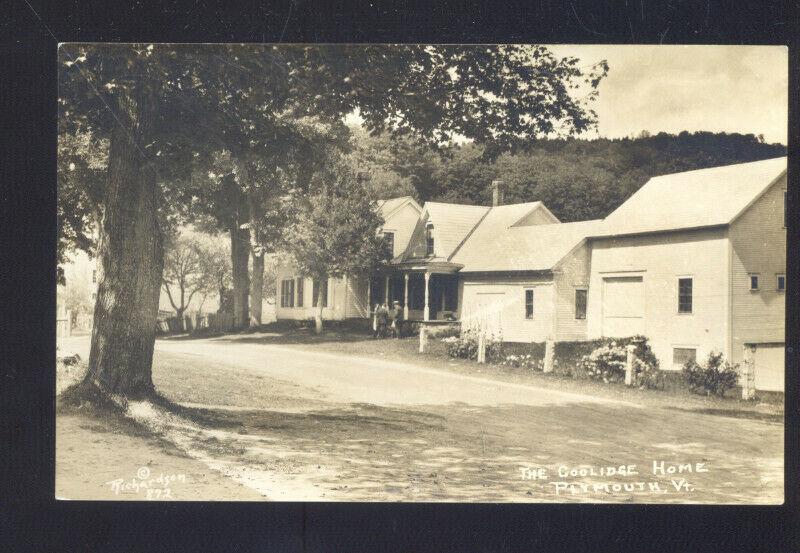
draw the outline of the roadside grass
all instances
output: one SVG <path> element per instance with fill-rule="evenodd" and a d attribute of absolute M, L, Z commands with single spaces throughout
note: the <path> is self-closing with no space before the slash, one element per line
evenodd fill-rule
<path fill-rule="evenodd" d="M 362 324 L 345 322 L 337 324 L 328 323 L 322 334 L 317 336 L 311 328 L 297 328 L 284 322 L 268 325 L 248 334 L 230 334 L 218 339 L 232 342 L 307 346 L 326 351 L 357 356 L 403 361 L 431 368 L 553 389 L 640 403 L 650 406 L 743 418 L 755 418 L 777 422 L 783 422 L 784 404 L 782 394 L 763 394 L 754 401 L 748 401 L 733 397 L 704 396 L 693 393 L 683 386 L 672 386 L 662 390 L 651 390 L 615 384 L 609 384 L 587 379 L 578 379 L 558 373 L 549 373 L 491 363 L 481 364 L 471 360 L 449 358 L 440 339 L 429 339 L 426 353 L 420 355 L 418 338 L 414 336 L 398 339 L 390 338 L 374 340 Z"/>

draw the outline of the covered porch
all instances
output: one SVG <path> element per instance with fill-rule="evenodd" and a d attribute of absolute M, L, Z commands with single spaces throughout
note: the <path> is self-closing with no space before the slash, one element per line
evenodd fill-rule
<path fill-rule="evenodd" d="M 368 290 L 370 313 L 374 311 L 376 304 L 386 302 L 389 306 L 396 300 L 402 306 L 405 320 L 414 321 L 458 321 L 458 277 L 456 273 L 462 265 L 445 262 L 407 262 L 394 264 L 381 274 L 374 275 L 368 282 Z"/>

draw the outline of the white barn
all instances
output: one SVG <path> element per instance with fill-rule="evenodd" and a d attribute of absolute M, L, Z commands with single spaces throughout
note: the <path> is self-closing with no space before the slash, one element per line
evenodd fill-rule
<path fill-rule="evenodd" d="M 654 177 L 604 220 L 601 231 L 591 235 L 591 277 L 589 285 L 588 338 L 644 334 L 648 337 L 663 369 L 679 369 L 687 359 L 704 357 L 712 350 L 719 351 L 734 362 L 741 362 L 744 343 L 762 344 L 772 370 L 760 372 L 763 378 L 774 381 L 762 383 L 762 387 L 782 388 L 783 347 L 765 347 L 784 342 L 786 229 L 785 225 L 786 157 Z"/>

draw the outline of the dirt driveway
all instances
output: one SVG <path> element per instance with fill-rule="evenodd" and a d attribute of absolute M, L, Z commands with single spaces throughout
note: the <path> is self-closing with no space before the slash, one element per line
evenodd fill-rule
<path fill-rule="evenodd" d="M 271 500 L 446 501 L 529 502 L 534 501 L 716 503 L 781 503 L 783 483 L 783 430 L 782 423 L 724 417 L 579 394 L 433 369 L 420 363 L 345 355 L 307 345 L 256 344 L 252 336 L 197 340 L 162 340 L 157 343 L 154 376 L 158 390 L 181 407 L 166 414 L 147 405 L 133 405 L 131 415 L 194 459 Z"/>

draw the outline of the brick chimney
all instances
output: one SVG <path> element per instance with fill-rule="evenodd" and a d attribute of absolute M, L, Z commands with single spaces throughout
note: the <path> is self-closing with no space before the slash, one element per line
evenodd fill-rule
<path fill-rule="evenodd" d="M 491 184 L 492 194 L 492 207 L 503 205 L 504 201 L 504 182 L 501 180 L 493 180 Z"/>

